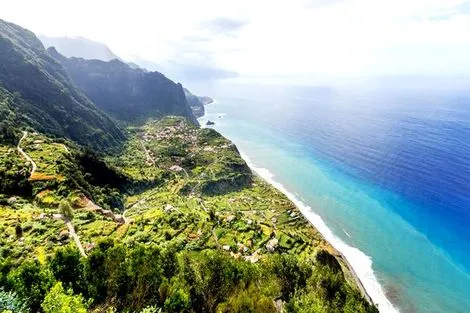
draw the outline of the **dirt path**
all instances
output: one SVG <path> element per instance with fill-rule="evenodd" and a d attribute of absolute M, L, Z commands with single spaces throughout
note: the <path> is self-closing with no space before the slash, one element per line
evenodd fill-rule
<path fill-rule="evenodd" d="M 146 148 L 144 143 L 141 139 L 140 141 L 141 145 L 146 155 L 147 161 L 150 161 L 155 167 L 155 160 L 151 157 L 149 152 Z"/>
<path fill-rule="evenodd" d="M 214 238 L 216 244 L 219 249 L 221 248 L 221 244 L 220 246 L 217 235 L 215 231 L 215 226 L 214 226 L 211 231 Z"/>
<path fill-rule="evenodd" d="M 55 213 L 53 214 L 47 214 L 43 217 L 48 217 L 54 219 L 59 219 L 63 221 L 66 225 L 68 229 L 70 235 L 74 240 L 76 245 L 80 252 L 80 253 L 83 257 L 87 257 L 87 256 L 79 238 L 79 237 L 76 233 L 75 229 L 71 221 L 62 214 Z"/>
<path fill-rule="evenodd" d="M 23 135 L 19 142 L 18 143 L 17 149 L 19 153 L 23 155 L 32 165 L 32 168 L 30 173 L 30 177 L 32 177 L 37 168 L 36 164 L 29 155 L 27 155 L 21 147 L 21 142 L 27 137 L 28 133 L 25 131 L 23 131 Z"/>
<path fill-rule="evenodd" d="M 66 218 L 64 218 L 64 221 L 69 231 L 69 233 L 74 240 L 80 252 L 83 257 L 87 257 L 87 256 L 83 247 L 80 241 L 79 237 L 76 233 L 73 225 L 71 221 Z"/>

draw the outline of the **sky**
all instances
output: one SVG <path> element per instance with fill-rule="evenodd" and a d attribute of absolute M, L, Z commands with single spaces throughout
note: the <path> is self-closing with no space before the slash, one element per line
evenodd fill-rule
<path fill-rule="evenodd" d="M 49 36 L 80 36 L 107 44 L 116 54 L 125 59 L 131 60 L 137 57 L 158 63 L 175 60 L 236 71 L 243 76 L 346 77 L 353 76 L 424 75 L 465 76 L 470 75 L 470 1 L 454 0 L 262 0 L 187 0 L 155 1 L 135 0 L 131 1 L 109 0 L 1 0 L 0 18 L 16 23 L 37 33 Z"/>

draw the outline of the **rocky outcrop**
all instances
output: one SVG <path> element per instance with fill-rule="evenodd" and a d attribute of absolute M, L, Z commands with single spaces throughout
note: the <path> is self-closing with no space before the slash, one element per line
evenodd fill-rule
<path fill-rule="evenodd" d="M 206 96 L 201 96 L 203 97 L 199 97 L 199 99 L 202 103 L 203 105 L 207 105 L 212 103 L 215 101 L 211 98 Z"/>

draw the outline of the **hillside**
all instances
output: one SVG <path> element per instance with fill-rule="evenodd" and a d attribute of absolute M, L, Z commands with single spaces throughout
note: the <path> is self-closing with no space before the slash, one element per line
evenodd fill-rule
<path fill-rule="evenodd" d="M 20 127 L 28 127 L 34 130 L 60 137 L 67 137 L 81 144 L 101 149 L 114 148 L 124 139 L 124 135 L 108 116 L 101 111 L 74 85 L 61 65 L 48 55 L 41 43 L 33 33 L 16 25 L 0 20 L 0 137 L 7 140 L 19 139 L 15 134 Z"/>
<path fill-rule="evenodd" d="M 40 35 L 38 37 L 46 48 L 55 47 L 58 51 L 58 52 L 67 57 L 77 57 L 87 59 L 95 59 L 99 60 L 108 61 L 115 59 L 121 59 L 116 55 L 114 54 L 108 46 L 102 43 L 90 40 L 86 38 L 80 37 L 51 37 Z"/>
<path fill-rule="evenodd" d="M 2 184 L 0 200 L 0 284 L 15 292 L 15 300 L 27 299 L 27 305 L 34 309 L 44 308 L 53 290 L 75 299 L 94 312 L 113 308 L 118 311 L 162 310 L 166 312 L 292 312 L 377 312 L 362 296 L 341 257 L 308 222 L 285 196 L 252 174 L 233 144 L 211 129 L 200 129 L 180 117 L 148 122 L 141 127 L 128 129 L 132 133 L 120 155 L 110 157 L 104 162 L 89 156 L 68 142 L 63 144 L 39 134 L 29 134 L 19 145 L 37 165 L 36 172 L 28 178 L 31 165 L 21 158 L 14 146 L 2 146 L 1 164 L 9 164 L 1 167 Z"/>
<path fill-rule="evenodd" d="M 53 48 L 49 48 L 48 53 L 62 64 L 72 79 L 97 106 L 118 120 L 141 123 L 150 118 L 156 118 L 171 115 L 186 117 L 197 125 L 197 121 L 186 100 L 182 86 L 173 82 L 160 73 L 156 72 L 148 72 L 141 69 L 134 69 L 127 64 L 117 60 L 106 62 L 98 60 L 87 60 L 79 58 L 67 58 L 61 55 Z"/>

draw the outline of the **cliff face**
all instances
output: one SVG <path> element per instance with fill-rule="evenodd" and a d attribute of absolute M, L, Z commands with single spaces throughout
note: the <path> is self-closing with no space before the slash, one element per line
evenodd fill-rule
<path fill-rule="evenodd" d="M 39 131 L 62 137 L 67 137 L 81 144 L 94 147 L 107 148 L 116 147 L 124 139 L 124 135 L 108 116 L 94 105 L 73 83 L 62 66 L 55 60 L 48 55 L 43 46 L 33 33 L 16 25 L 0 20 L 0 118 L 0 129 L 2 134 L 15 132 L 14 129 L 27 127 L 31 127 Z"/>
<path fill-rule="evenodd" d="M 96 60 L 87 60 L 79 58 L 67 58 L 61 55 L 53 48 L 48 48 L 49 54 L 61 63 L 73 80 L 98 107 L 117 119 L 128 122 L 143 122 L 150 118 L 157 118 L 169 115 L 186 117 L 197 125 L 197 121 L 187 102 L 181 84 L 177 84 L 167 78 L 159 72 L 149 72 L 139 69 L 133 69 L 129 65 L 118 60 L 107 62 Z"/>

